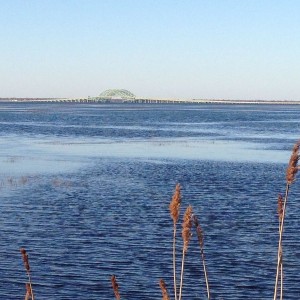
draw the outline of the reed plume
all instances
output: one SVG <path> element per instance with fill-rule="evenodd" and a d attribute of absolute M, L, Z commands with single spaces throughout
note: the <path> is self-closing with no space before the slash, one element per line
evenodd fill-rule
<path fill-rule="evenodd" d="M 21 248 L 20 251 L 21 252 L 24 265 L 28 278 L 29 282 L 27 283 L 26 284 L 26 291 L 25 300 L 30 298 L 33 300 L 34 300 L 33 288 L 32 287 L 31 272 L 30 267 L 28 254 L 24 248 Z"/>
<path fill-rule="evenodd" d="M 173 270 L 174 290 L 174 294 L 175 300 L 177 300 L 177 291 L 176 270 L 176 232 L 177 224 L 179 217 L 180 213 L 181 197 L 181 189 L 180 184 L 176 184 L 175 190 L 171 201 L 169 206 L 171 217 L 173 220 Z"/>
<path fill-rule="evenodd" d="M 295 180 L 296 173 L 297 173 L 299 169 L 298 165 L 299 157 L 299 153 L 300 141 L 298 141 L 294 146 L 292 152 L 292 154 L 290 158 L 286 173 L 286 180 L 288 185 L 292 184 Z"/>
<path fill-rule="evenodd" d="M 203 264 L 203 267 L 205 279 L 206 284 L 207 296 L 208 300 L 210 299 L 210 292 L 208 278 L 205 261 L 204 250 L 204 237 L 203 232 L 197 217 L 198 216 L 194 215 L 193 218 L 194 225 L 196 229 L 198 240 L 200 246 L 200 250 Z"/>
<path fill-rule="evenodd" d="M 192 207 L 189 205 L 186 210 L 184 216 L 183 224 L 182 225 L 183 229 L 182 230 L 183 246 L 182 265 L 181 270 L 181 274 L 179 292 L 179 300 L 183 299 L 182 298 L 183 279 L 184 265 L 185 257 L 188 247 L 189 242 L 192 234 L 191 233 L 191 229 L 193 224 L 192 219 Z"/>
<path fill-rule="evenodd" d="M 282 194 L 279 193 L 278 196 L 278 206 L 277 210 L 279 221 L 279 225 L 281 224 L 283 215 L 283 199 Z"/>
<path fill-rule="evenodd" d="M 283 268 L 282 261 L 282 238 L 286 211 L 286 207 L 288 199 L 288 196 L 291 184 L 295 182 L 296 175 L 299 169 L 298 163 L 299 159 L 299 153 L 300 141 L 298 141 L 294 146 L 292 150 L 292 152 L 286 172 L 286 189 L 282 207 L 282 211 L 280 215 L 279 239 L 278 246 L 277 261 L 277 265 L 275 282 L 274 295 L 273 300 L 277 299 L 278 282 L 279 276 L 279 270 Z M 282 292 L 283 288 L 281 288 L 281 298 L 282 296 Z"/>
<path fill-rule="evenodd" d="M 163 279 L 160 279 L 159 284 L 160 287 L 162 292 L 162 300 L 170 300 L 167 290 L 166 285 Z"/>
<path fill-rule="evenodd" d="M 116 300 L 120 300 L 121 298 L 119 292 L 119 287 L 117 282 L 116 277 L 115 275 L 112 275 L 111 278 L 112 287 L 115 295 Z"/>

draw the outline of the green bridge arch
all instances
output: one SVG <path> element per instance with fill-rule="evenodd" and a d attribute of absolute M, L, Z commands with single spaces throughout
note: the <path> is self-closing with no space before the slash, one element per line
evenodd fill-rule
<path fill-rule="evenodd" d="M 136 97 L 133 93 L 125 89 L 110 89 L 102 92 L 99 96 L 100 98 L 111 99 L 135 99 Z"/>

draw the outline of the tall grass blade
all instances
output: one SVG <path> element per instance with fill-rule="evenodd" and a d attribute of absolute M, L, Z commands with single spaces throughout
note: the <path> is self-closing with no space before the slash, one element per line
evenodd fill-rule
<path fill-rule="evenodd" d="M 121 299 L 119 291 L 119 287 L 117 282 L 116 277 L 115 275 L 112 275 L 111 278 L 112 287 L 115 295 L 116 300 L 120 300 Z"/>
<path fill-rule="evenodd" d="M 21 248 L 20 251 L 22 255 L 22 260 L 23 258 L 24 265 L 28 278 L 29 282 L 27 283 L 26 284 L 26 292 L 25 299 L 30 299 L 30 296 L 32 300 L 34 300 L 34 295 L 32 285 L 31 272 L 30 268 L 29 259 L 28 255 L 25 249 L 23 248 Z"/>
<path fill-rule="evenodd" d="M 160 279 L 159 283 L 162 293 L 162 300 L 170 300 L 167 290 L 166 285 L 163 279 Z"/>
<path fill-rule="evenodd" d="M 181 197 L 181 189 L 180 184 L 177 184 L 171 201 L 169 207 L 171 216 L 173 220 L 173 270 L 174 290 L 174 296 L 175 300 L 177 300 L 177 290 L 176 269 L 176 232 L 177 224 L 179 217 L 180 213 Z"/>
<path fill-rule="evenodd" d="M 210 291 L 208 279 L 208 276 L 206 268 L 204 250 L 204 239 L 203 232 L 197 217 L 195 214 L 193 217 L 193 221 L 196 229 L 198 241 L 199 243 L 201 255 L 203 265 L 203 269 L 205 278 L 207 294 L 207 299 L 210 300 Z"/>
<path fill-rule="evenodd" d="M 182 298 L 183 280 L 184 267 L 185 257 L 188 247 L 189 242 L 191 237 L 192 219 L 192 207 L 189 205 L 186 210 L 184 216 L 183 225 L 182 223 L 183 230 L 182 228 L 183 248 L 182 260 L 181 273 L 180 282 L 179 293 L 179 300 L 183 299 Z"/>
<path fill-rule="evenodd" d="M 278 286 L 279 274 L 281 268 L 283 268 L 282 259 L 282 240 L 284 225 L 285 216 L 286 212 L 286 207 L 288 199 L 289 192 L 291 184 L 294 183 L 296 175 L 299 169 L 298 165 L 299 157 L 299 153 L 300 141 L 298 141 L 294 146 L 292 152 L 287 169 L 286 174 L 286 189 L 284 198 L 282 211 L 281 222 L 279 232 L 279 240 L 278 245 L 277 262 L 276 275 L 275 282 L 274 295 L 273 300 L 277 299 Z M 281 293 L 282 295 L 282 290 Z"/>

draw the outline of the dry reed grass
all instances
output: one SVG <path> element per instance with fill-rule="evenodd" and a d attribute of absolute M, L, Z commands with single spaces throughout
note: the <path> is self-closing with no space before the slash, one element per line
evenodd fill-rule
<path fill-rule="evenodd" d="M 167 290 L 166 285 L 163 279 L 160 279 L 159 284 L 160 287 L 162 292 L 162 300 L 170 300 Z"/>
<path fill-rule="evenodd" d="M 193 210 L 192 212 L 192 207 L 189 205 L 186 210 L 184 215 L 182 227 L 183 227 L 182 232 L 183 244 L 182 259 L 182 263 L 180 280 L 179 293 L 179 298 L 177 299 L 181 300 L 182 298 L 183 280 L 184 268 L 185 258 L 190 240 L 192 235 L 191 230 L 193 224 L 192 220 L 192 216 Z"/>
<path fill-rule="evenodd" d="M 278 286 L 279 276 L 279 272 L 281 273 L 280 298 L 282 300 L 283 298 L 283 263 L 282 259 L 283 255 L 282 240 L 286 210 L 286 206 L 287 204 L 290 187 L 296 180 L 296 175 L 299 169 L 298 163 L 299 159 L 299 155 L 300 141 L 298 141 L 293 147 L 291 156 L 288 165 L 286 172 L 286 186 L 284 199 L 278 199 L 279 226 L 279 238 L 278 245 L 277 260 L 277 264 L 275 282 L 274 295 L 273 300 L 277 299 Z"/>
<path fill-rule="evenodd" d="M 279 223 L 279 233 L 280 231 L 281 224 L 283 217 L 283 205 L 284 203 L 283 198 L 281 194 L 279 194 L 278 197 L 278 208 L 277 208 Z M 282 249 L 282 245 L 280 245 L 280 257 L 281 255 L 280 264 L 280 299 L 282 300 L 283 298 L 283 266 L 282 261 L 283 259 L 282 254 L 283 256 Z"/>
<path fill-rule="evenodd" d="M 201 227 L 197 217 L 195 214 L 193 217 L 194 226 L 196 227 L 196 231 L 199 244 L 200 248 L 201 255 L 203 266 L 203 268 L 205 279 L 207 294 L 207 296 L 208 300 L 210 299 L 210 290 L 209 285 L 208 276 L 206 268 L 204 250 L 204 235 Z"/>
<path fill-rule="evenodd" d="M 116 277 L 115 275 L 112 275 L 111 278 L 112 287 L 115 295 L 116 300 L 120 300 L 121 299 L 119 291 L 119 287 L 117 282 Z"/>
<path fill-rule="evenodd" d="M 11 188 L 15 188 L 20 186 L 24 186 L 29 183 L 29 178 L 26 176 L 22 176 L 19 178 L 17 178 L 10 176 L 6 177 L 5 177 L 1 179 L 0 180 L 0 188 L 10 187 Z"/>
<path fill-rule="evenodd" d="M 181 200 L 181 189 L 180 184 L 176 184 L 175 190 L 171 201 L 169 207 L 171 216 L 174 224 L 178 224 L 177 223 L 179 219 L 180 210 Z"/>
<path fill-rule="evenodd" d="M 173 220 L 173 272 L 174 290 L 174 294 L 175 300 L 177 300 L 177 290 L 176 269 L 176 241 L 177 223 L 179 219 L 181 202 L 181 189 L 180 184 L 176 184 L 175 190 L 171 201 L 169 206 L 171 217 Z"/>
<path fill-rule="evenodd" d="M 30 267 L 28 254 L 24 248 L 21 248 L 20 251 L 21 252 L 24 265 L 28 278 L 28 280 L 29 282 L 25 284 L 26 289 L 25 300 L 29 300 L 30 299 L 34 300 L 34 295 L 32 286 L 31 273 Z"/>
<path fill-rule="evenodd" d="M 25 287 L 26 289 L 25 300 L 29 300 L 32 299 L 32 295 L 31 288 L 28 282 L 27 284 L 26 282 Z"/>
<path fill-rule="evenodd" d="M 294 146 L 292 150 L 292 154 L 290 158 L 286 173 L 286 180 L 288 185 L 291 185 L 295 180 L 296 173 L 297 173 L 299 169 L 298 165 L 299 157 L 299 153 L 300 141 L 298 141 Z"/>

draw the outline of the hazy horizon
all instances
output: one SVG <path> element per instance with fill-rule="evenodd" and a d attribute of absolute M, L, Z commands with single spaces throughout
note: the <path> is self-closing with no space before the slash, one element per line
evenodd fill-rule
<path fill-rule="evenodd" d="M 55 97 L 59 98 L 96 96 L 106 89 L 127 89 L 139 97 L 161 98 L 267 100 L 300 100 L 300 87 L 298 83 L 300 76 L 300 20 L 298 16 L 300 9 L 300 2 L 295 0 L 284 1 L 258 0 L 246 1 L 226 0 L 222 1 L 130 0 L 115 1 L 103 0 L 74 0 L 12 1 L 0 0 L 0 33 L 2 45 L 0 52 L 2 60 L 0 67 L 0 98 L 40 98 Z"/>

